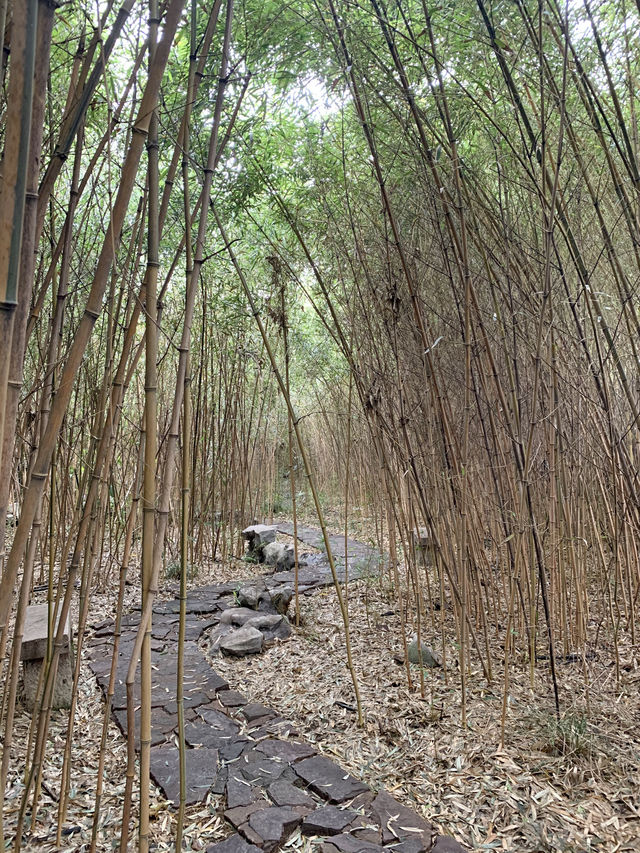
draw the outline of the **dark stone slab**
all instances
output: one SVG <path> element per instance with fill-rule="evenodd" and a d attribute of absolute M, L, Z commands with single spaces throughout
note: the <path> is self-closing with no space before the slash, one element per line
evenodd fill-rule
<path fill-rule="evenodd" d="M 212 598 L 210 601 L 202 598 L 189 598 L 188 596 L 186 604 L 186 613 L 192 615 L 207 615 L 219 611 L 217 598 Z"/>
<path fill-rule="evenodd" d="M 250 815 L 249 826 L 257 836 L 263 840 L 261 845 L 265 853 L 269 853 L 279 847 L 300 823 L 302 819 L 300 814 L 291 808 L 275 806 L 254 812 Z"/>
<path fill-rule="evenodd" d="M 259 718 L 275 716 L 275 712 L 266 706 L 260 703 L 250 703 L 243 708 L 241 713 L 249 723 Z"/>
<path fill-rule="evenodd" d="M 226 766 L 219 767 L 218 774 L 213 786 L 211 788 L 211 792 L 218 795 L 224 794 L 228 777 L 228 770 Z M 219 760 L 222 754 L 219 751 Z"/>
<path fill-rule="evenodd" d="M 407 840 L 388 847 L 388 850 L 394 853 L 424 853 L 429 849 L 422 840 L 414 839 L 407 839 Z"/>
<path fill-rule="evenodd" d="M 123 681 L 118 681 L 115 685 L 112 701 L 112 710 L 118 710 L 126 709 L 127 703 L 126 686 Z M 152 707 L 163 707 L 167 700 L 167 695 L 165 691 L 160 689 L 160 685 L 152 684 Z M 134 704 L 137 708 L 140 703 L 140 686 L 138 681 L 134 686 L 133 692 Z"/>
<path fill-rule="evenodd" d="M 382 834 L 380 829 L 370 826 L 364 826 L 358 824 L 355 829 L 353 825 L 349 828 L 351 833 L 355 838 L 377 845 L 382 845 Z"/>
<path fill-rule="evenodd" d="M 432 828 L 430 824 L 410 809 L 402 805 L 383 789 L 371 804 L 371 812 L 376 818 L 382 830 L 382 839 L 384 844 L 399 840 L 422 840 L 428 850 L 432 833 Z"/>
<path fill-rule="evenodd" d="M 255 729 L 249 726 L 252 738 L 257 741 L 275 736 L 281 736 L 285 738 L 299 735 L 299 731 L 291 721 L 277 717 Z"/>
<path fill-rule="evenodd" d="M 341 833 L 356 817 L 355 813 L 347 809 L 340 809 L 335 806 L 329 805 L 317 809 L 311 813 L 304 819 L 301 829 L 302 833 L 306 835 L 317 835 L 322 836 L 335 835 Z"/>
<path fill-rule="evenodd" d="M 235 833 L 225 840 L 209 846 L 206 849 L 206 853 L 260 853 L 260 849 L 254 845 L 249 844 L 243 837 Z"/>
<path fill-rule="evenodd" d="M 310 808 L 314 808 L 316 803 L 310 795 L 292 783 L 280 779 L 272 783 L 268 788 L 268 793 L 271 799 L 279 806 L 283 806 L 296 807 L 301 806 Z"/>
<path fill-rule="evenodd" d="M 350 804 L 350 807 L 354 810 L 359 810 L 368 814 L 370 805 L 374 800 L 376 795 L 371 791 L 367 791 L 357 796 Z"/>
<path fill-rule="evenodd" d="M 236 766 L 238 771 L 244 780 L 252 784 L 258 784 L 266 787 L 281 777 L 288 765 L 274 759 L 269 758 L 259 754 L 247 761 L 246 756 L 238 762 Z"/>
<path fill-rule="evenodd" d="M 448 836 L 438 836 L 435 843 L 431 849 L 431 853 L 465 853 L 465 849 L 455 840 Z"/>
<path fill-rule="evenodd" d="M 252 734 L 255 730 L 260 729 L 264 727 L 275 719 L 279 719 L 276 717 L 271 715 L 267 715 L 253 720 L 251 722 L 247 722 L 247 730 Z"/>
<path fill-rule="evenodd" d="M 219 736 L 223 735 L 230 736 L 236 736 L 240 730 L 239 724 L 222 712 L 213 708 L 202 706 L 198 709 L 198 714 L 207 726 L 215 736 Z M 200 736 L 204 736 L 204 728 L 199 732 Z"/>
<path fill-rule="evenodd" d="M 220 758 L 228 762 L 233 761 L 239 757 L 251 742 L 249 738 L 241 736 L 231 741 L 226 745 L 219 748 Z"/>
<path fill-rule="evenodd" d="M 186 800 L 187 804 L 202 802 L 215 781 L 218 771 L 218 755 L 216 750 L 203 748 L 186 750 Z M 162 790 L 166 798 L 176 806 L 179 802 L 179 753 L 177 747 L 156 747 L 151 749 L 151 777 Z"/>
<path fill-rule="evenodd" d="M 255 802 L 258 798 L 256 791 L 252 786 L 236 775 L 230 774 L 227 780 L 226 787 L 227 809 L 234 809 L 240 806 L 247 806 Z"/>
<path fill-rule="evenodd" d="M 185 689 L 184 697 L 183 698 L 184 708 L 196 708 L 209 703 L 210 699 L 209 695 L 203 691 L 191 688 L 191 690 Z M 168 713 L 173 714 L 177 714 L 177 701 L 172 699 L 163 706 Z"/>
<path fill-rule="evenodd" d="M 231 689 L 232 690 L 223 690 L 219 691 L 218 696 L 219 701 L 227 708 L 233 708 L 242 706 L 247 704 L 248 702 L 247 698 L 239 692 Z"/>
<path fill-rule="evenodd" d="M 355 797 L 368 790 L 368 786 L 348 774 L 331 760 L 323 756 L 315 756 L 298 762 L 294 766 L 295 772 L 305 781 L 312 790 L 332 803 L 338 804 Z"/>
<path fill-rule="evenodd" d="M 316 754 L 316 750 L 308 744 L 300 742 L 268 738 L 259 742 L 256 749 L 269 757 L 277 758 L 286 763 L 294 763 L 298 761 L 312 756 Z"/>
<path fill-rule="evenodd" d="M 229 821 L 237 830 L 248 823 L 250 815 L 255 811 L 261 810 L 271 805 L 264 799 L 259 799 L 248 805 L 225 810 L 224 815 L 225 819 Z"/>
<path fill-rule="evenodd" d="M 322 845 L 321 849 L 327 853 L 333 853 L 337 850 L 343 853 L 379 853 L 384 847 L 359 839 L 348 833 L 332 836 L 330 843 Z"/>
<path fill-rule="evenodd" d="M 164 713 L 163 709 L 156 708 L 152 708 L 152 720 L 151 745 L 155 746 L 165 742 L 168 738 L 169 734 L 177 723 L 177 718 L 174 718 Z M 128 726 L 127 721 L 127 713 L 125 709 L 118 709 L 112 713 L 123 735 L 127 737 Z M 140 739 L 139 735 L 140 731 L 140 712 L 138 708 L 135 714 L 135 748 L 139 750 Z M 154 716 L 156 720 L 156 724 L 154 726 Z M 157 716 L 162 713 L 162 717 Z"/>
<path fill-rule="evenodd" d="M 196 721 L 185 724 L 185 739 L 189 746 L 194 747 L 202 746 L 222 750 L 234 743 L 236 739 L 236 734 L 231 731 L 228 732 L 213 728 L 205 723 Z M 241 742 L 238 747 L 240 755 L 245 745 Z"/>

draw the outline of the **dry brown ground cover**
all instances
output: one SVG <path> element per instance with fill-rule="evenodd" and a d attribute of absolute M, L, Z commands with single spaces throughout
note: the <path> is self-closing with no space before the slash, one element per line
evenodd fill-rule
<path fill-rule="evenodd" d="M 598 852 L 640 851 L 640 665 L 637 648 L 621 647 L 622 673 L 616 687 L 612 649 L 601 641 L 595 658 L 588 662 L 589 711 L 581 664 L 561 664 L 563 720 L 556 724 L 548 672 L 540 668 L 532 691 L 526 666 L 512 671 L 506 744 L 500 750 L 501 677 L 489 689 L 478 668 L 469 681 L 468 732 L 460 730 L 458 678 L 453 667 L 446 680 L 441 670 L 425 671 L 425 697 L 407 687 L 404 669 L 393 660 L 401 651 L 400 618 L 392 601 L 380 582 L 370 580 L 351 585 L 349 597 L 355 658 L 366 717 L 365 730 L 357 728 L 350 677 L 345 665 L 341 624 L 333 590 L 323 590 L 301 600 L 302 625 L 287 642 L 251 659 L 213 661 L 217 670 L 253 700 L 265 702 L 296 723 L 302 735 L 375 788 L 382 786 L 474 850 Z M 23 850 L 88 851 L 103 707 L 101 695 L 87 666 L 83 664 L 75 731 L 73 782 L 62 847 L 55 844 L 55 823 L 67 714 L 58 711 L 53 718 L 41 803 L 32 837 Z M 98 847 L 101 853 L 115 849 L 119 836 L 126 750 L 118 728 L 111 722 Z M 230 832 L 216 812 L 221 799 L 211 794 L 204 804 L 188 809 L 186 821 L 189 849 L 199 850 Z M 22 763 L 30 716 L 20 709 L 17 719 L 5 824 L 10 830 L 20 801 Z M 173 812 L 156 791 L 153 807 L 153 839 L 158 851 L 173 850 Z M 246 578 L 253 568 L 235 560 L 200 571 L 197 584 Z M 96 623 L 111 612 L 112 594 L 100 594 L 94 601 L 91 620 Z M 295 835 L 287 846 L 304 851 L 309 842 Z M 128 592 L 128 605 L 135 604 L 134 586 Z M 447 653 L 451 662 L 457 652 L 452 644 Z M 411 667 L 417 689 L 419 668 Z"/>

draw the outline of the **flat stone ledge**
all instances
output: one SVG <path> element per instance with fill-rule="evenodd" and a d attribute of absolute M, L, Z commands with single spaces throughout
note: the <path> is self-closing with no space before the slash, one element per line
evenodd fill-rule
<path fill-rule="evenodd" d="M 27 606 L 21 650 L 21 660 L 25 661 L 32 660 L 42 660 L 46 657 L 47 651 L 48 625 L 48 603 Z M 70 614 L 68 614 L 63 637 L 63 652 L 69 651 L 69 639 L 71 635 L 71 627 Z M 52 637 L 52 642 L 59 627 L 59 613 Z"/>

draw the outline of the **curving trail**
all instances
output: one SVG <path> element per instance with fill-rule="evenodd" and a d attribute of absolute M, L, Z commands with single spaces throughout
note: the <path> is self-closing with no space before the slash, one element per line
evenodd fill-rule
<path fill-rule="evenodd" d="M 395 800 L 383 788 L 376 793 L 309 744 L 296 738 L 296 728 L 273 710 L 238 693 L 214 670 L 197 644 L 202 634 L 236 613 L 223 614 L 235 607 L 234 595 L 238 582 L 200 587 L 189 592 L 187 599 L 184 698 L 186 712 L 187 772 L 187 804 L 203 801 L 210 791 L 222 796 L 221 810 L 234 832 L 224 841 L 208 846 L 209 853 L 274 853 L 298 828 L 326 853 L 462 853 L 463 848 L 450 837 L 438 836 L 427 821 Z M 177 804 L 179 795 L 178 750 L 173 744 L 177 723 L 175 650 L 178 638 L 179 600 L 159 603 L 154 609 L 152 633 L 152 662 L 153 670 L 151 775 L 169 801 Z M 126 697 L 124 680 L 139 621 L 139 612 L 123 616 L 116 687 L 111 712 L 121 730 L 126 736 Z M 90 665 L 103 691 L 107 690 L 113 641 L 113 622 L 100 624 L 89 641 Z M 299 568 L 299 591 L 304 594 L 333 583 L 325 555 L 306 555 L 307 565 Z M 380 558 L 376 549 L 350 539 L 346 547 L 350 579 L 377 570 Z M 293 582 L 293 571 L 260 578 L 271 595 Z M 298 526 L 298 538 L 308 546 L 322 548 L 322 536 L 317 528 Z M 344 537 L 330 536 L 340 579 L 344 578 Z M 279 532 L 292 535 L 292 524 L 278 524 Z M 261 609 L 274 615 L 276 611 L 267 600 Z"/>

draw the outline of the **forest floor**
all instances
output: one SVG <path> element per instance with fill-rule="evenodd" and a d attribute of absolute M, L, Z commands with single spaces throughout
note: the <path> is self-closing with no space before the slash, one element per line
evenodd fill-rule
<path fill-rule="evenodd" d="M 473 667 L 467 686 L 467 731 L 460 727 L 460 691 L 453 643 L 448 650 L 449 670 L 424 670 L 424 697 L 420 691 L 420 667 L 411 666 L 413 689 L 407 687 L 406 669 L 395 661 L 402 653 L 400 614 L 383 578 L 371 577 L 349 585 L 351 638 L 366 722 L 363 730 L 357 726 L 351 678 L 346 667 L 342 626 L 333 588 L 301 597 L 301 622 L 290 639 L 258 656 L 238 660 L 215 658 L 211 664 L 232 686 L 294 721 L 302 736 L 375 789 L 383 785 L 399 800 L 427 817 L 441 832 L 452 835 L 472 850 L 561 851 L 568 853 L 640 851 L 640 665 L 637 648 L 620 648 L 621 678 L 616 686 L 613 650 L 601 640 L 596 656 L 587 663 L 588 703 L 582 664 L 560 664 L 562 719 L 556 722 L 549 672 L 539 665 L 532 690 L 527 665 L 511 670 L 505 745 L 500 749 L 501 672 L 494 673 L 494 687 L 487 686 L 481 669 Z M 103 709 L 102 697 L 91 672 L 83 660 L 72 752 L 72 783 L 61 843 L 55 841 L 63 748 L 67 738 L 67 712 L 54 713 L 40 806 L 27 850 L 80 852 L 89 850 Z M 117 726 L 110 720 L 97 850 L 107 852 L 118 846 L 127 748 Z M 217 810 L 221 798 L 211 793 L 204 804 L 187 809 L 186 836 L 191 850 L 200 850 L 230 833 Z M 31 717 L 18 709 L 4 822 L 9 833 L 15 824 L 22 787 L 23 758 Z M 173 850 L 174 813 L 159 792 L 154 790 L 152 832 L 155 851 Z M 246 562 L 233 559 L 201 569 L 193 586 L 244 579 L 251 574 Z M 113 609 L 112 594 L 95 597 L 91 617 L 96 623 Z M 304 850 L 309 842 L 294 834 L 287 847 Z M 425 641 L 440 649 L 439 640 L 425 629 Z M 136 606 L 134 585 L 128 589 L 128 607 Z M 499 662 L 502 648 L 496 639 L 492 659 Z M 171 598 L 176 589 L 167 584 L 163 597 Z"/>

